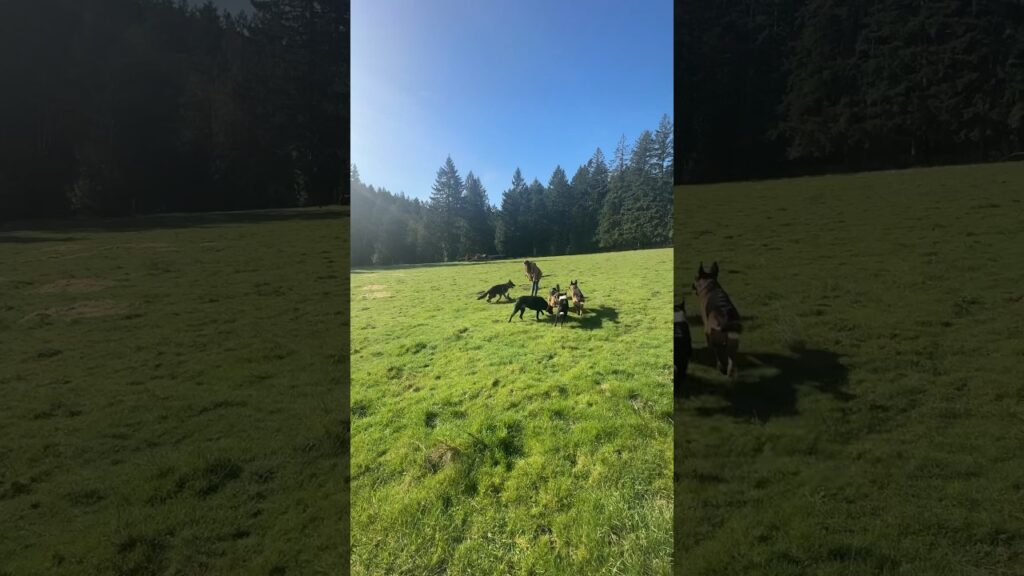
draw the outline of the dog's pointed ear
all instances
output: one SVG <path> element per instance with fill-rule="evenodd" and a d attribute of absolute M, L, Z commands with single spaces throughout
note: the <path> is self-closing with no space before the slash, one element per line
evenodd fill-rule
<path fill-rule="evenodd" d="M 719 271 L 719 267 L 717 261 L 715 261 L 712 265 L 710 270 L 710 274 L 713 278 L 717 278 Z"/>

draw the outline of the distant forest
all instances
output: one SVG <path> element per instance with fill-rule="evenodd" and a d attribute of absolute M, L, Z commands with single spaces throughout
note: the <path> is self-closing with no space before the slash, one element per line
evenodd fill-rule
<path fill-rule="evenodd" d="M 233 14 L 218 11 L 212 3 L 197 6 L 165 0 L 39 0 L 0 3 L 0 63 L 5 79 L 0 98 L 0 220 L 85 215 L 106 216 L 179 211 L 209 211 L 321 205 L 348 201 L 344 193 L 348 159 L 348 2 L 315 0 L 254 0 L 248 13 Z"/>
<path fill-rule="evenodd" d="M 713 2 L 689 0 L 678 4 L 676 33 L 681 52 L 677 60 L 680 160 L 678 177 L 683 183 L 751 179 L 833 171 L 847 171 L 997 160 L 1024 149 L 1024 2 L 1015 0 L 793 0 Z"/>
<path fill-rule="evenodd" d="M 503 191 L 500 207 L 490 205 L 486 190 L 471 170 L 463 178 L 450 156 L 438 170 L 428 202 L 362 183 L 356 166 L 351 172 L 352 238 L 352 266 L 403 264 L 462 260 L 471 255 L 500 253 L 508 257 L 555 255 L 671 245 L 673 226 L 673 126 L 669 117 L 664 115 L 656 131 L 644 130 L 630 147 L 622 137 L 609 160 L 600 149 L 570 177 L 560 165 L 555 168 L 546 185 L 535 179 L 528 184 L 517 167 L 508 189 Z"/>

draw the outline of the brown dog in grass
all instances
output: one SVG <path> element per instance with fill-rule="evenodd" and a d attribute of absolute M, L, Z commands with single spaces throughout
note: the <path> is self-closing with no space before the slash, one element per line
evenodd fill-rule
<path fill-rule="evenodd" d="M 561 294 L 559 285 L 557 285 L 550 289 L 547 299 L 548 303 L 550 307 L 554 308 L 558 306 L 559 295 Z"/>
<path fill-rule="evenodd" d="M 718 281 L 719 267 L 716 261 L 706 273 L 701 262 L 693 287 L 698 297 L 708 348 L 714 353 L 718 370 L 735 380 L 738 376 L 737 358 L 739 343 L 739 334 L 743 331 L 740 314 Z"/>
<path fill-rule="evenodd" d="M 582 315 L 584 307 L 585 297 L 584 295 L 578 286 L 578 280 L 572 280 L 569 285 L 569 292 L 572 298 L 573 305 L 578 315 Z"/>

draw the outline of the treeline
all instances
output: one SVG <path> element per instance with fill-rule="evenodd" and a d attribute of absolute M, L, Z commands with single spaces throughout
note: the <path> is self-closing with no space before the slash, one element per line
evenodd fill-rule
<path fill-rule="evenodd" d="M 1024 2 L 1015 0 L 782 0 L 683 3 L 677 12 L 677 32 L 681 41 L 679 90 L 681 159 L 680 178 L 685 182 L 748 179 L 818 172 L 874 169 L 995 160 L 1024 149 Z"/>
<path fill-rule="evenodd" d="M 233 15 L 219 10 L 211 3 L 199 5 L 163 0 L 38 0 L 0 3 L 0 22 L 7 23 L 0 38 L 0 69 L 4 70 L 4 89 L 0 91 L 0 220 L 65 216 L 75 213 L 104 216 L 176 211 L 207 211 L 319 205 L 346 201 L 343 193 L 347 169 L 348 3 L 317 0 L 253 0 L 250 12 Z"/>
<path fill-rule="evenodd" d="M 546 185 L 536 179 L 528 183 L 517 167 L 509 188 L 503 192 L 500 208 L 490 204 L 484 186 L 471 171 L 463 179 L 450 156 L 439 169 L 428 202 L 364 184 L 354 166 L 351 173 L 352 215 L 352 264 L 358 266 L 435 262 L 461 260 L 473 255 L 499 253 L 509 257 L 556 255 L 671 245 L 673 226 L 673 125 L 668 116 L 663 117 L 656 131 L 644 130 L 630 147 L 622 137 L 610 162 L 600 149 L 570 177 L 561 166 L 556 167 Z"/>

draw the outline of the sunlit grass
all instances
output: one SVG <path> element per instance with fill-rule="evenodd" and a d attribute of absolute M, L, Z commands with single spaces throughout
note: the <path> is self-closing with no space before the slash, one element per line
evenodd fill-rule
<path fill-rule="evenodd" d="M 353 271 L 352 280 L 352 462 L 353 574 L 669 574 L 671 561 L 671 362 L 671 249 L 537 259 L 545 275 L 541 290 L 578 278 L 589 311 L 555 328 L 549 319 L 536 321 L 532 312 L 508 322 L 514 304 L 477 301 L 475 293 L 511 279 L 513 297 L 530 293 L 519 261 L 508 261 Z"/>

